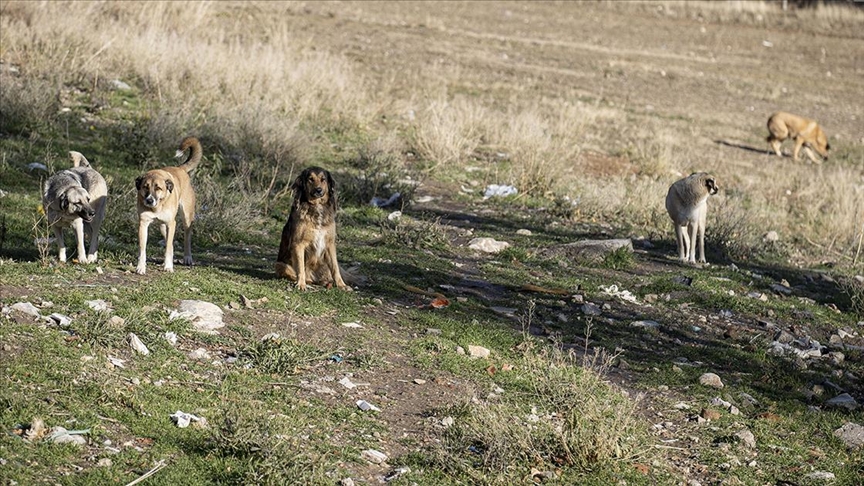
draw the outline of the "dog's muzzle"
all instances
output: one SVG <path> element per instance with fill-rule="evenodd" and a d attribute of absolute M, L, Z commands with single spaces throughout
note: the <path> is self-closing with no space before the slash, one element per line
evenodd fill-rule
<path fill-rule="evenodd" d="M 89 223 L 92 221 L 95 215 L 96 214 L 94 210 L 90 209 L 91 210 L 83 210 L 78 213 L 78 216 L 81 217 L 84 222 Z"/>
<path fill-rule="evenodd" d="M 151 195 L 149 195 L 143 199 L 145 206 L 150 207 L 152 207 L 151 208 L 156 206 L 157 202 L 156 198 Z"/>
<path fill-rule="evenodd" d="M 323 188 L 317 187 L 319 188 L 315 188 L 312 192 L 312 196 L 316 198 L 322 197 L 324 195 L 324 191 Z"/>

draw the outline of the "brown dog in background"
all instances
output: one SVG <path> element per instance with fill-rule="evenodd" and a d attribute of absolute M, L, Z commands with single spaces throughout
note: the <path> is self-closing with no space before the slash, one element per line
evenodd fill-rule
<path fill-rule="evenodd" d="M 778 156 L 782 156 L 780 149 L 781 143 L 788 138 L 792 138 L 794 142 L 793 159 L 798 162 L 799 151 L 803 145 L 809 159 L 817 164 L 821 163 L 810 150 L 811 147 L 827 160 L 830 147 L 827 137 L 817 122 L 803 117 L 784 112 L 777 112 L 772 114 L 767 123 L 770 134 L 767 139 L 772 148 Z"/>
<path fill-rule="evenodd" d="M 330 287 L 333 283 L 340 289 L 350 291 L 350 287 L 343 281 L 337 259 L 335 242 L 336 236 L 335 218 L 337 209 L 337 199 L 334 182 L 329 172 L 319 167 L 309 167 L 302 171 L 293 184 L 294 197 L 291 212 L 282 232 L 280 246 L 275 269 L 277 277 L 283 277 L 297 282 L 297 287 L 301 290 L 306 290 L 308 284 L 319 284 Z"/>
<path fill-rule="evenodd" d="M 146 274 L 146 249 L 149 225 L 154 221 L 161 223 L 160 229 L 166 241 L 164 266 L 164 271 L 173 272 L 173 245 L 176 226 L 176 217 L 178 210 L 182 210 L 184 231 L 184 265 L 192 265 L 191 244 L 192 231 L 191 226 L 194 219 L 196 196 L 188 174 L 199 165 L 202 157 L 201 143 L 194 137 L 187 137 L 182 140 L 176 156 L 183 157 L 188 149 L 188 158 L 179 166 L 151 170 L 136 179 L 137 199 L 139 251 L 139 258 L 135 273 Z"/>

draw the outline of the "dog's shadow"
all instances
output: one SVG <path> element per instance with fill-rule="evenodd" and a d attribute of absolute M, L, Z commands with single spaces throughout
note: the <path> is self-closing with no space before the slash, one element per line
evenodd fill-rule
<path fill-rule="evenodd" d="M 715 140 L 715 143 L 725 146 L 739 149 L 755 153 L 767 155 L 777 155 L 771 150 L 758 148 L 747 145 L 742 144 L 735 142 L 724 140 Z"/>

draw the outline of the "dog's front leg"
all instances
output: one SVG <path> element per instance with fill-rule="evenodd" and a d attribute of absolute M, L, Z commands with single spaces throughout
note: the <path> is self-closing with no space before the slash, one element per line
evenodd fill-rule
<path fill-rule="evenodd" d="M 330 266 L 332 278 L 338 288 L 347 291 L 352 291 L 351 287 L 344 283 L 337 260 L 335 244 L 329 244 L 327 247 L 327 251 L 328 265 Z"/>
<path fill-rule="evenodd" d="M 55 221 L 51 226 L 54 233 L 58 248 L 58 257 L 59 261 L 65 263 L 67 259 L 66 252 L 66 248 L 62 228 L 59 223 L 59 221 Z"/>
<path fill-rule="evenodd" d="M 164 267 L 165 272 L 173 272 L 173 256 L 174 252 L 173 247 L 176 228 L 176 220 L 170 220 L 166 223 L 167 229 L 165 237 L 166 241 Z"/>
<path fill-rule="evenodd" d="M 84 224 L 82 218 L 76 218 L 72 223 L 72 227 L 75 233 L 77 246 L 77 257 L 79 263 L 87 263 L 87 257 L 85 248 L 84 237 Z"/>
<path fill-rule="evenodd" d="M 294 264 L 297 276 L 297 286 L 299 290 L 305 291 L 307 288 L 307 277 L 305 257 L 306 246 L 298 244 L 293 248 L 293 264 Z"/>
<path fill-rule="evenodd" d="M 139 247 L 139 257 L 136 269 L 136 273 L 142 275 L 146 274 L 146 250 L 148 235 L 148 229 L 152 219 L 147 217 L 139 216 L 139 227 L 138 231 Z"/>

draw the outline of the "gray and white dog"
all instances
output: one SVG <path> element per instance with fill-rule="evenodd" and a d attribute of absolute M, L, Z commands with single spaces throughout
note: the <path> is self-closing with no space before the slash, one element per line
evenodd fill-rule
<path fill-rule="evenodd" d="M 80 152 L 70 151 L 70 156 L 73 162 L 73 168 L 60 171 L 51 176 L 46 183 L 43 198 L 43 204 L 49 225 L 53 229 L 59 251 L 59 260 L 66 263 L 66 248 L 63 235 L 63 228 L 70 225 L 76 233 L 78 258 L 79 263 L 96 263 L 98 251 L 98 234 L 107 209 L 107 185 L 104 179 L 96 170 L 92 169 L 86 158 Z M 85 254 L 84 237 L 85 227 L 89 235 L 90 242 L 89 251 Z"/>

